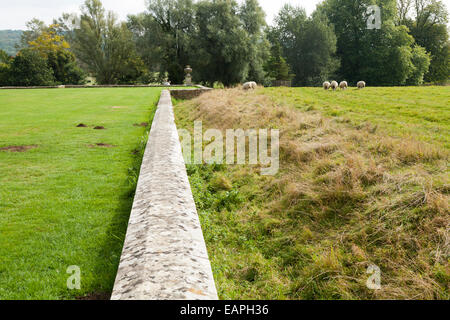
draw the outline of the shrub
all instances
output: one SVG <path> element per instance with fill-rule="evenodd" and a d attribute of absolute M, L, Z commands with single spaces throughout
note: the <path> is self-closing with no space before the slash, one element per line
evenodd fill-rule
<path fill-rule="evenodd" d="M 47 61 L 36 52 L 29 49 L 23 49 L 14 59 L 11 66 L 10 73 L 11 85 L 20 86 L 46 86 L 54 84 L 54 77 L 53 72 L 47 63 Z"/>
<path fill-rule="evenodd" d="M 86 77 L 85 73 L 78 67 L 74 54 L 66 50 L 60 50 L 58 51 L 50 52 L 47 57 L 47 64 L 53 71 L 55 82 L 59 84 L 71 84 L 75 85 L 79 84 L 83 84 Z"/>
<path fill-rule="evenodd" d="M 413 67 L 411 73 L 407 81 L 407 84 L 412 85 L 418 85 L 423 84 L 424 76 L 429 69 L 431 59 L 430 56 L 423 47 L 415 46 L 412 50 L 411 63 L 412 61 Z"/>
<path fill-rule="evenodd" d="M 0 86 L 8 86 L 9 84 L 9 80 L 10 70 L 11 60 L 12 60 L 6 52 L 2 50 L 0 50 Z"/>

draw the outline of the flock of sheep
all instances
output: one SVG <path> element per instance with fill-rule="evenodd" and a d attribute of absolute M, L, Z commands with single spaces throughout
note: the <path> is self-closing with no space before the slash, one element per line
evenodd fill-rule
<path fill-rule="evenodd" d="M 340 89 L 344 90 L 348 88 L 348 84 L 346 81 L 342 81 L 339 85 L 336 81 L 329 82 L 327 81 L 323 83 L 323 87 L 326 91 L 330 89 L 335 90 L 339 87 Z M 243 89 L 245 90 L 256 89 L 257 87 L 257 83 L 255 82 L 247 82 L 243 84 Z M 358 89 L 362 89 L 366 87 L 366 83 L 364 81 L 360 81 L 356 84 Z"/>
<path fill-rule="evenodd" d="M 323 87 L 325 90 L 329 90 L 331 88 L 332 90 L 336 90 L 338 87 L 343 90 L 347 89 L 348 88 L 348 84 L 345 80 L 338 84 L 336 81 L 329 82 L 327 81 L 323 83 Z M 366 83 L 363 81 L 359 81 L 357 84 L 357 88 L 360 89 L 362 89 L 366 87 Z"/>

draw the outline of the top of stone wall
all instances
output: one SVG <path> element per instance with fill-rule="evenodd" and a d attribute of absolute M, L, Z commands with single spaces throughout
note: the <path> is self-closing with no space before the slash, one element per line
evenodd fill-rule
<path fill-rule="evenodd" d="M 176 88 L 170 89 L 170 92 L 172 96 L 176 99 L 181 100 L 185 100 L 192 99 L 199 96 L 204 93 L 214 89 L 202 86 L 197 86 L 197 88 L 185 88 L 187 89 L 180 88 Z"/>
<path fill-rule="evenodd" d="M 160 101 L 153 122 L 141 169 L 125 242 L 112 296 L 112 300 L 214 300 L 218 299 L 209 259 L 187 174 L 173 112 L 170 93 L 165 89 L 161 95 Z"/>

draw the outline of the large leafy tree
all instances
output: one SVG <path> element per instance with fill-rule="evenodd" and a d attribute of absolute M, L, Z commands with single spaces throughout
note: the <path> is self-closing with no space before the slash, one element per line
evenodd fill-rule
<path fill-rule="evenodd" d="M 129 29 L 133 35 L 133 39 L 136 45 L 137 51 L 143 62 L 149 71 L 159 73 L 161 77 L 159 80 L 163 81 L 167 67 L 166 67 L 163 59 L 165 52 L 163 43 L 160 39 L 165 36 L 152 16 L 146 13 L 142 13 L 137 15 L 129 15 L 127 24 Z"/>
<path fill-rule="evenodd" d="M 53 19 L 53 28 L 59 35 L 63 35 L 66 41 L 71 45 L 75 42 L 75 30 L 80 28 L 80 16 L 74 13 L 63 13 L 61 17 Z"/>
<path fill-rule="evenodd" d="M 106 12 L 100 0 L 86 0 L 82 9 L 79 28 L 74 29 L 73 42 L 73 49 L 78 59 L 82 62 L 86 69 L 94 75 L 98 83 L 103 84 L 114 84 L 122 82 L 129 82 L 136 81 L 144 71 L 142 67 L 142 62 L 137 54 L 132 35 L 125 23 L 118 23 L 115 15 L 111 12 Z"/>
<path fill-rule="evenodd" d="M 276 24 L 273 32 L 275 32 L 290 66 L 295 75 L 294 82 L 295 85 L 316 85 L 329 78 L 335 71 L 339 65 L 339 62 L 335 55 L 336 51 L 336 37 L 330 24 L 324 14 L 317 12 L 312 16 L 308 17 L 304 9 L 289 5 L 285 5 L 281 10 L 275 20 Z"/>
<path fill-rule="evenodd" d="M 194 78 L 205 83 L 212 84 L 216 81 L 222 82 L 224 85 L 229 86 L 241 82 L 247 78 L 249 69 L 249 62 L 251 58 L 251 52 L 248 44 L 250 40 L 249 35 L 244 26 L 238 14 L 238 6 L 236 2 L 232 0 L 220 0 L 208 1 L 204 0 L 197 3 L 196 18 L 196 32 L 193 38 L 193 52 L 195 52 L 192 63 L 196 71 Z"/>
<path fill-rule="evenodd" d="M 20 49 L 28 47 L 30 42 L 35 41 L 43 32 L 48 30 L 46 23 L 36 18 L 35 18 L 30 21 L 26 23 L 27 30 L 22 33 L 19 47 Z"/>
<path fill-rule="evenodd" d="M 61 51 L 71 48 L 67 41 L 65 41 L 64 36 L 57 34 L 55 29 L 58 25 L 51 25 L 44 31 L 40 34 L 33 40 L 27 43 L 30 47 L 36 49 L 42 55 L 46 57 L 50 52 L 57 51 Z"/>
<path fill-rule="evenodd" d="M 450 75 L 450 41 L 447 41 L 438 52 L 432 55 L 432 61 L 430 66 L 429 71 L 426 76 L 426 81 L 429 81 L 437 83 L 445 83 L 449 81 Z"/>
<path fill-rule="evenodd" d="M 242 4 L 239 10 L 239 17 L 242 22 L 244 29 L 248 34 L 249 38 L 248 47 L 249 68 L 247 78 L 248 81 L 255 81 L 262 84 L 265 81 L 266 75 L 264 68 L 264 64 L 270 58 L 270 44 L 265 35 L 264 29 L 266 26 L 265 13 L 259 4 L 257 0 L 245 0 Z"/>
<path fill-rule="evenodd" d="M 191 36 L 194 30 L 194 5 L 192 0 L 149 0 L 146 13 L 134 16 L 129 16 L 128 26 L 133 33 L 139 52 L 149 69 L 154 71 L 158 71 L 162 74 L 168 73 L 170 82 L 179 84 L 183 83 L 185 66 L 190 64 L 189 51 Z"/>
<path fill-rule="evenodd" d="M 399 10 L 398 19 L 399 23 L 408 26 L 410 33 L 414 38 L 417 44 L 425 48 L 431 55 L 431 64 L 428 72 L 426 72 L 425 79 L 431 82 L 445 82 L 448 78 L 450 74 L 450 56 L 449 52 L 450 44 L 448 38 L 448 31 L 447 27 L 448 21 L 448 14 L 447 9 L 442 1 L 434 0 L 398 0 L 398 6 Z"/>
<path fill-rule="evenodd" d="M 172 83 L 182 83 L 184 76 L 184 69 L 186 65 L 190 65 L 194 68 L 193 76 L 196 81 L 212 84 L 217 81 L 230 85 L 249 79 L 260 82 L 264 81 L 265 74 L 263 66 L 269 54 L 269 45 L 264 36 L 265 14 L 256 0 L 245 0 L 240 7 L 237 2 L 226 0 L 206 0 L 195 3 L 191 0 L 149 0 L 148 9 L 145 13 L 129 17 L 128 25 L 133 34 L 141 56 L 150 70 L 163 74 L 167 72 Z"/>
<path fill-rule="evenodd" d="M 82 70 L 78 66 L 76 62 L 75 55 L 69 51 L 70 46 L 63 36 L 57 33 L 58 25 L 51 25 L 34 40 L 29 42 L 29 47 L 33 50 L 37 51 L 47 62 L 50 68 L 52 68 L 56 83 L 63 84 L 79 84 L 83 83 L 85 76 Z"/>
<path fill-rule="evenodd" d="M 277 80 L 288 81 L 293 79 L 295 75 L 290 72 L 290 67 L 287 62 L 283 54 L 282 48 L 279 39 L 278 33 L 276 29 L 271 27 L 266 30 L 267 37 L 271 45 L 270 48 L 270 55 L 265 63 L 264 67 L 267 77 L 266 81 L 271 84 L 273 80 Z"/>
<path fill-rule="evenodd" d="M 408 85 L 421 85 L 424 81 L 424 75 L 428 72 L 430 65 L 430 56 L 422 46 L 415 45 L 411 52 L 411 60 L 413 68 L 409 75 L 407 82 Z"/>
<path fill-rule="evenodd" d="M 48 65 L 46 59 L 42 57 L 39 53 L 34 50 L 28 49 L 23 49 L 17 54 L 12 63 L 10 68 L 9 77 L 10 85 L 19 86 L 46 86 L 54 84 L 54 78 L 52 69 Z"/>
<path fill-rule="evenodd" d="M 402 25 L 398 25 L 397 5 L 395 0 L 326 0 L 318 9 L 325 13 L 334 26 L 338 41 L 337 52 L 341 60 L 340 76 L 352 82 L 364 80 L 371 84 L 382 85 L 401 85 L 422 77 L 417 72 L 424 69 L 424 60 L 430 59 L 421 49 L 414 50 L 414 38 L 408 34 L 408 28 Z M 367 22 L 368 16 L 366 12 L 368 5 L 377 4 L 382 10 L 382 24 L 380 29 L 367 29 Z M 422 65 L 413 65 L 418 62 Z"/>

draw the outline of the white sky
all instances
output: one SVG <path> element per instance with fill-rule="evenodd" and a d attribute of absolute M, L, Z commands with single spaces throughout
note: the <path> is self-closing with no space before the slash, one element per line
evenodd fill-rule
<path fill-rule="evenodd" d="M 0 0 L 0 30 L 7 29 L 25 29 L 25 23 L 35 17 L 48 23 L 51 23 L 53 19 L 59 17 L 64 12 L 70 13 L 79 11 L 80 6 L 84 3 L 84 0 Z M 321 0 L 258 0 L 267 14 L 267 20 L 270 25 L 274 17 L 285 3 L 304 7 L 308 13 L 312 13 L 317 3 L 321 2 Z M 127 15 L 145 11 L 145 0 L 102 0 L 104 7 L 117 13 L 121 19 L 125 20 Z"/>

